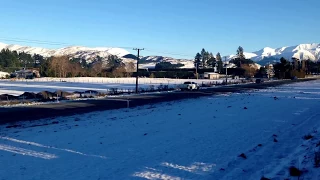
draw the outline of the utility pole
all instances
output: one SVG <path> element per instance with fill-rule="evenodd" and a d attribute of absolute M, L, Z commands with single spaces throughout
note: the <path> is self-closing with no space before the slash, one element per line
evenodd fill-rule
<path fill-rule="evenodd" d="M 195 65 L 196 63 L 196 75 L 198 81 L 198 63 L 196 61 Z"/>
<path fill-rule="evenodd" d="M 136 77 L 136 90 L 135 91 L 137 95 L 138 93 L 138 80 L 139 66 L 139 61 L 140 51 L 143 50 L 144 50 L 144 48 L 140 49 L 141 48 L 136 48 L 132 49 L 137 51 L 137 62 Z"/>
<path fill-rule="evenodd" d="M 226 72 L 226 86 L 228 83 L 227 80 L 228 82 L 227 71 L 227 67 L 226 60 L 227 62 L 227 57 L 226 56 L 224 57 L 225 59 Z"/>

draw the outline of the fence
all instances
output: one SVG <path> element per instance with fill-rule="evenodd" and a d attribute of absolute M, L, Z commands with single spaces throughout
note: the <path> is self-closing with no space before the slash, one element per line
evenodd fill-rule
<path fill-rule="evenodd" d="M 25 79 L 10 79 L 10 81 L 23 82 L 55 82 L 86 83 L 94 83 L 103 84 L 107 83 L 118 84 L 135 84 L 136 80 L 135 78 L 103 78 L 85 77 L 81 77 L 79 78 L 45 78 Z M 195 82 L 199 84 L 208 83 L 213 83 L 220 82 L 224 81 L 224 78 L 218 79 L 219 80 L 199 79 L 179 79 L 159 78 L 139 78 L 139 83 L 142 84 L 181 84 L 186 81 L 191 81 Z M 241 80 L 233 79 L 229 78 L 228 81 L 231 82 L 235 82 L 235 81 L 239 82 Z M 3 80 L 0 81 L 9 81 L 5 79 Z"/>

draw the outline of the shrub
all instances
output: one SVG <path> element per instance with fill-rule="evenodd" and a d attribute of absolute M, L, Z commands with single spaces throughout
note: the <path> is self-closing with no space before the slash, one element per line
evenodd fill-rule
<path fill-rule="evenodd" d="M 139 88 L 138 91 L 139 92 L 143 93 L 147 91 L 143 88 Z"/>
<path fill-rule="evenodd" d="M 118 88 L 111 88 L 110 90 L 110 94 L 115 95 L 116 95 L 120 92 L 118 92 Z"/>
<path fill-rule="evenodd" d="M 155 89 L 154 85 L 150 85 L 150 86 L 149 88 L 152 93 L 153 91 L 154 93 Z"/>
<path fill-rule="evenodd" d="M 314 137 L 310 134 L 308 134 L 304 136 L 303 139 L 308 140 L 313 138 Z"/>
<path fill-rule="evenodd" d="M 245 159 L 247 159 L 247 156 L 243 153 L 238 156 L 241 157 Z"/>
<path fill-rule="evenodd" d="M 270 180 L 270 179 L 263 176 L 260 180 Z"/>
<path fill-rule="evenodd" d="M 158 87 L 158 91 L 162 91 L 164 87 L 161 83 Z"/>
<path fill-rule="evenodd" d="M 315 154 L 314 159 L 314 163 L 315 167 L 320 167 L 320 151 L 316 151 Z"/>
<path fill-rule="evenodd" d="M 299 177 L 302 175 L 302 171 L 301 171 L 297 168 L 293 166 L 292 165 L 289 169 L 290 176 Z"/>

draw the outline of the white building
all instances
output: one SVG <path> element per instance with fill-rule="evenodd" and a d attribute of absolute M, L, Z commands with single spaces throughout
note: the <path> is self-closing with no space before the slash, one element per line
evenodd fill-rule
<path fill-rule="evenodd" d="M 11 75 L 9 73 L 0 71 L 0 78 L 6 78 Z"/>
<path fill-rule="evenodd" d="M 204 77 L 206 79 L 219 79 L 220 78 L 220 74 L 219 73 L 209 72 L 204 72 L 203 78 Z"/>
<path fill-rule="evenodd" d="M 11 73 L 11 77 L 18 78 L 24 78 L 26 79 L 31 78 L 31 79 L 35 78 L 39 78 L 40 76 L 39 71 L 35 70 L 21 69 L 23 70 L 16 71 L 13 73 Z"/>

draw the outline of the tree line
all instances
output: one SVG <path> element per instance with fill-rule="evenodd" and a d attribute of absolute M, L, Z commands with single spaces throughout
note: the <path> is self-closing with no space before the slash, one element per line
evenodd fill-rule
<path fill-rule="evenodd" d="M 228 60 L 229 63 L 232 63 L 237 67 L 230 69 L 229 74 L 245 77 L 266 77 L 271 74 L 274 74 L 276 78 L 291 78 L 294 76 L 298 76 L 302 77 L 306 74 L 320 73 L 320 62 L 315 62 L 310 60 L 306 60 L 300 61 L 298 59 L 292 58 L 292 61 L 286 59 L 282 57 L 279 62 L 273 64 L 273 70 L 268 66 L 260 67 L 260 69 L 256 69 L 254 61 L 245 57 L 243 47 L 239 46 L 236 52 L 236 56 Z M 203 48 L 200 53 L 197 53 L 194 59 L 194 68 L 199 69 L 216 68 L 218 73 L 226 73 L 223 67 L 223 63 L 219 51 L 215 57 L 214 57 L 212 53 L 207 51 Z M 302 66 L 302 62 L 306 64 Z"/>
<path fill-rule="evenodd" d="M 217 67 L 219 73 L 220 71 L 221 73 L 223 66 L 222 59 L 220 53 L 218 52 L 215 57 L 212 52 L 209 52 L 207 51 L 203 48 L 200 53 L 198 52 L 195 57 L 194 62 L 195 68 L 199 69 L 199 68 L 203 69 L 208 68 L 213 68 Z"/>
<path fill-rule="evenodd" d="M 46 77 L 62 77 L 60 78 L 69 77 L 118 77 L 131 76 L 133 71 L 135 71 L 135 66 L 133 62 L 131 62 L 126 65 L 124 64 L 122 59 L 114 55 L 109 55 L 106 59 L 99 56 L 96 57 L 89 62 L 83 58 L 77 58 L 65 56 L 49 57 L 44 57 L 38 54 L 31 55 L 24 52 L 11 51 L 7 49 L 2 49 L 0 53 L 0 71 L 13 72 L 16 70 L 19 70 L 23 68 L 32 69 L 38 70 L 41 76 Z"/>
<path fill-rule="evenodd" d="M 195 57 L 194 60 L 194 67 L 197 69 L 208 69 L 215 68 L 217 73 L 225 73 L 225 70 L 223 66 L 223 61 L 220 53 L 218 52 L 214 57 L 213 53 L 207 51 L 203 48 L 200 53 L 198 52 Z M 250 64 L 254 64 L 255 63 L 251 60 L 246 58 L 244 54 L 244 50 L 240 45 L 237 50 L 237 53 L 235 57 L 234 57 L 230 60 L 227 61 L 236 65 L 236 68 L 233 68 L 230 72 L 234 75 L 243 76 L 247 74 L 256 74 L 255 70 L 250 70 L 253 69 Z M 253 73 L 249 73 L 247 72 L 252 72 Z M 226 61 L 226 56 L 225 59 Z"/>
<path fill-rule="evenodd" d="M 280 57 L 280 62 L 276 63 L 273 65 L 275 73 L 275 76 L 278 78 L 286 78 L 299 77 L 303 77 L 306 75 L 315 74 L 319 74 L 320 72 L 320 62 L 315 62 L 309 59 L 300 61 L 299 59 L 293 58 L 292 57 L 291 61 L 282 57 L 281 59 Z"/>
<path fill-rule="evenodd" d="M 134 63 L 132 62 L 124 64 L 122 59 L 113 55 L 103 58 L 98 56 L 87 61 L 86 59 L 65 56 L 55 57 L 44 57 L 38 54 L 33 54 L 33 55 L 23 52 L 11 51 L 7 49 L 2 49 L 0 52 L 0 71 L 11 72 L 25 68 L 38 70 L 42 77 L 125 77 L 130 77 L 135 75 L 136 68 Z M 320 62 L 316 62 L 309 60 L 305 60 L 303 66 L 299 60 L 298 65 L 294 64 L 295 59 L 289 60 L 281 57 L 280 62 L 273 64 L 275 77 L 280 78 L 289 78 L 295 75 L 301 76 L 304 74 L 320 73 Z M 268 66 L 255 69 L 252 60 L 245 57 L 243 48 L 240 45 L 237 50 L 237 55 L 228 61 L 237 67 L 228 69 L 228 74 L 246 77 L 262 77 L 267 75 L 270 70 Z M 214 69 L 219 73 L 225 73 L 225 69 L 223 66 L 223 61 L 219 52 L 214 57 L 213 53 L 207 51 L 203 48 L 200 53 L 197 53 L 194 59 L 194 67 L 198 69 L 210 69 Z M 183 72 L 176 73 L 172 71 L 170 72 L 154 73 L 153 77 L 166 77 L 170 76 L 177 78 L 188 77 L 188 78 L 193 76 L 189 73 Z M 183 64 L 172 64 L 169 62 L 160 62 L 156 64 L 155 69 L 161 70 L 172 69 L 177 69 L 183 67 Z"/>

